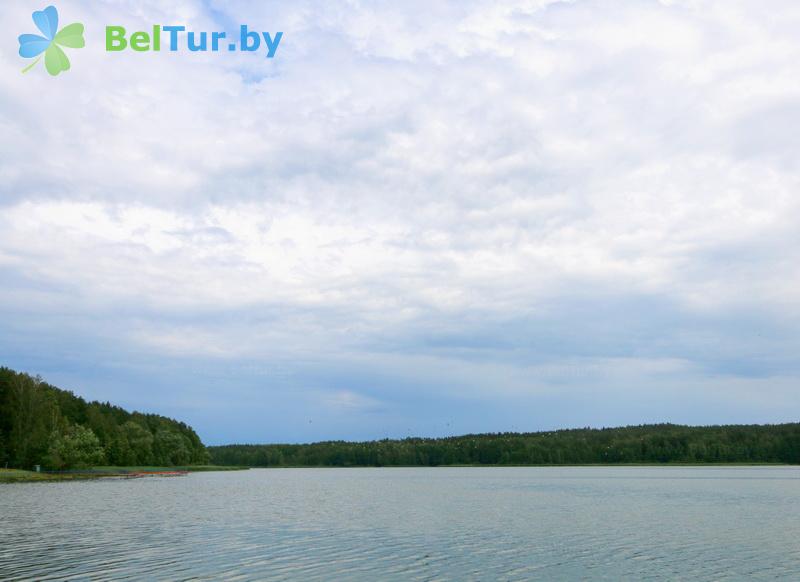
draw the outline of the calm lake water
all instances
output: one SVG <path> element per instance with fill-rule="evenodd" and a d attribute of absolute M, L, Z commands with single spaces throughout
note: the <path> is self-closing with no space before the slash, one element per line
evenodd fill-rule
<path fill-rule="evenodd" d="M 0 485 L 0 579 L 342 580 L 800 580 L 800 468 L 779 467 L 715 468 L 572 467 L 568 468 L 464 468 L 290 469 L 194 474 L 187 477 Z"/>

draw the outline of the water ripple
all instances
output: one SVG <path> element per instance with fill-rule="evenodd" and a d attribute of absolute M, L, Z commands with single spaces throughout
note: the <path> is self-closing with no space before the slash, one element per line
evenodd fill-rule
<path fill-rule="evenodd" d="M 723 468 L 591 468 L 291 469 L 192 474 L 186 478 L 0 485 L 0 579 L 5 580 L 404 580 L 722 580 L 800 580 L 800 469 L 776 467 Z"/>

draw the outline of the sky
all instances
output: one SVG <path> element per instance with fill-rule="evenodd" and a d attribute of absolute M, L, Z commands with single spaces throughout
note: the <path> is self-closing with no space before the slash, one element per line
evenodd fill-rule
<path fill-rule="evenodd" d="M 366 439 L 668 422 L 699 424 L 797 422 L 800 406 L 800 3 L 732 0 L 323 1 L 58 0 L 60 23 L 84 22 L 87 47 L 67 50 L 73 68 L 53 78 L 18 55 L 17 35 L 36 32 L 31 15 L 43 2 L 11 1 L 0 5 L 0 363 L 87 397 L 178 418 L 192 425 L 207 444 Z M 105 52 L 105 25 L 149 31 L 154 23 L 235 34 L 239 27 L 284 34 L 276 53 Z"/>

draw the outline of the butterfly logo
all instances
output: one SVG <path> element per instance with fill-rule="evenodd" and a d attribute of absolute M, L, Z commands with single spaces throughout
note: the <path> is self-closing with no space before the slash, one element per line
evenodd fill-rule
<path fill-rule="evenodd" d="M 26 58 L 36 57 L 35 61 L 21 71 L 25 74 L 30 70 L 44 57 L 46 70 L 50 75 L 55 76 L 62 72 L 70 69 L 70 61 L 61 47 L 82 48 L 86 45 L 83 37 L 84 25 L 80 23 L 73 23 L 58 31 L 58 12 L 54 6 L 49 6 L 43 10 L 33 12 L 32 17 L 35 24 L 43 36 L 32 34 L 24 34 L 19 37 L 19 56 Z"/>

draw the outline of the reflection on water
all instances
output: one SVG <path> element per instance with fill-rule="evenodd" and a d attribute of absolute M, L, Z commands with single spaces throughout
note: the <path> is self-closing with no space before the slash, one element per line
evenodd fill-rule
<path fill-rule="evenodd" d="M 800 579 L 800 468 L 778 467 L 713 468 L 574 467 L 568 468 L 470 468 L 290 469 L 194 474 L 184 478 L 0 485 L 0 579 L 60 579 L 359 580 L 569 580 L 573 579 L 690 580 Z"/>

